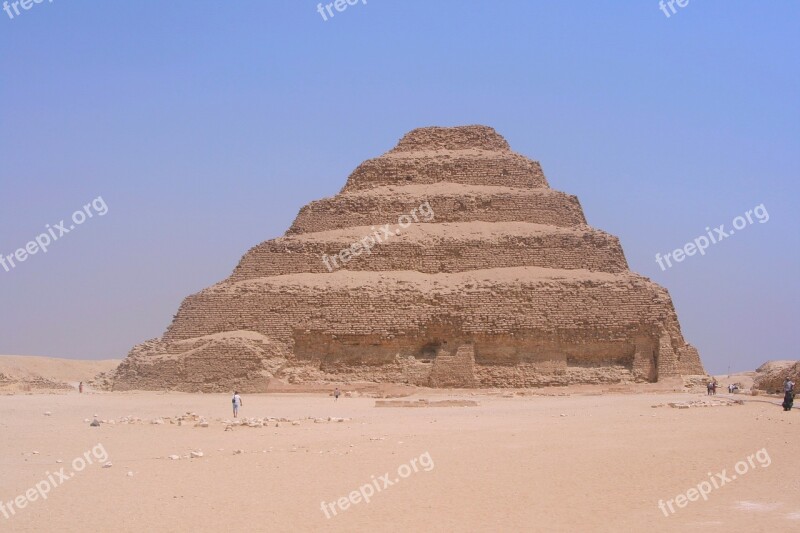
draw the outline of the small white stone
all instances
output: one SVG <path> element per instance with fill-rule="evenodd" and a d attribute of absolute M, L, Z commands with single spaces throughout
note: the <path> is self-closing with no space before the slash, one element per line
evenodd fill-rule
<path fill-rule="evenodd" d="M 107 462 L 101 467 L 105 468 L 109 468 L 113 466 L 112 462 L 108 461 L 110 462 Z"/>
<path fill-rule="evenodd" d="M 171 455 L 170 455 L 167 457 L 171 460 L 179 460 L 180 458 L 180 456 L 175 454 Z"/>
<path fill-rule="evenodd" d="M 204 456 L 203 452 L 201 451 L 191 451 L 190 453 L 190 457 L 193 458 L 199 458 Z"/>
<path fill-rule="evenodd" d="M 46 416 L 50 416 L 53 414 L 49 411 L 45 411 L 44 414 Z"/>
<path fill-rule="evenodd" d="M 135 474 L 131 471 L 130 470 L 127 474 L 128 477 L 133 477 L 134 475 Z"/>

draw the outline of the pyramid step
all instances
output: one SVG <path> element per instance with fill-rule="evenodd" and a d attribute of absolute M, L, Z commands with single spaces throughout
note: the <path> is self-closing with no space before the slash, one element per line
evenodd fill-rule
<path fill-rule="evenodd" d="M 295 234 L 358 226 L 380 226 L 387 223 L 396 223 L 400 217 L 416 215 L 417 220 L 441 222 L 466 222 L 475 221 L 498 222 L 524 222 L 562 226 L 572 226 L 587 223 L 577 197 L 550 189 L 518 189 L 505 187 L 460 185 L 449 183 L 395 187 L 380 187 L 367 191 L 341 194 L 334 197 L 312 202 L 302 208 L 287 234 Z"/>
<path fill-rule="evenodd" d="M 342 192 L 349 192 L 368 189 L 379 186 L 394 185 L 429 184 L 443 182 L 478 185 L 490 185 L 523 188 L 548 188 L 549 186 L 539 163 L 513 152 L 477 151 L 443 151 L 422 154 L 412 153 L 390 153 L 364 162 L 352 172 Z"/>
<path fill-rule="evenodd" d="M 626 271 L 628 266 L 618 239 L 604 232 L 585 226 L 566 228 L 523 223 L 470 223 L 414 224 L 401 231 L 400 226 L 390 226 L 384 232 L 370 226 L 298 235 L 268 241 L 250 250 L 242 259 L 231 276 L 231 281 L 300 273 L 329 273 L 342 269 L 352 271 L 401 271 L 410 270 L 427 273 L 464 271 L 500 267 L 517 267 L 530 266 L 571 270 L 578 269 L 616 273 Z"/>

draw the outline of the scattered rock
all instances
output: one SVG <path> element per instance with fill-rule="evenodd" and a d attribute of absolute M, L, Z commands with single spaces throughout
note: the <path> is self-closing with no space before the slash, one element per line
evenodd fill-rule
<path fill-rule="evenodd" d="M 709 399 L 680 402 L 670 402 L 666 404 L 673 408 L 686 409 L 694 407 L 715 407 L 724 406 L 743 405 L 744 401 L 724 398 L 717 398 L 713 399 Z"/>
<path fill-rule="evenodd" d="M 450 400 L 430 401 L 426 399 L 419 399 L 418 401 L 402 400 L 376 400 L 375 407 L 409 407 L 413 408 L 428 407 L 464 407 L 479 406 L 478 402 L 471 400 Z"/>
<path fill-rule="evenodd" d="M 109 461 L 102 465 L 102 468 L 111 468 L 113 466 L 112 462 Z"/>
<path fill-rule="evenodd" d="M 200 458 L 204 456 L 203 452 L 201 451 L 191 451 L 190 453 L 190 457 L 193 458 Z"/>
<path fill-rule="evenodd" d="M 167 457 L 171 460 L 179 460 L 180 458 L 180 456 L 175 454 L 171 455 L 170 455 Z"/>

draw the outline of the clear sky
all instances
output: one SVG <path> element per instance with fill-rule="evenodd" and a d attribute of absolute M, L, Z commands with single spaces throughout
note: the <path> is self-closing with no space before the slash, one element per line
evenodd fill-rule
<path fill-rule="evenodd" d="M 750 369 L 771 358 L 797 358 L 800 303 L 800 3 L 692 0 L 667 18 L 655 0 L 531 1 L 367 0 L 323 20 L 312 0 L 225 1 L 43 1 L 13 17 L 0 13 L 0 254 L 10 254 L 64 219 L 100 196 L 91 218 L 7 272 L 0 266 L 0 353 L 119 359 L 135 344 L 161 335 L 184 297 L 227 277 L 247 248 L 284 233 L 303 204 L 336 193 L 359 162 L 389 150 L 405 132 L 419 126 L 483 124 L 496 128 L 518 152 L 541 161 L 552 187 L 579 196 L 590 224 L 620 237 L 631 268 L 666 287 L 671 292 L 687 340 L 696 345 L 709 372 Z M 706 233 L 763 203 L 769 222 L 754 224 L 663 271 L 654 260 Z"/>

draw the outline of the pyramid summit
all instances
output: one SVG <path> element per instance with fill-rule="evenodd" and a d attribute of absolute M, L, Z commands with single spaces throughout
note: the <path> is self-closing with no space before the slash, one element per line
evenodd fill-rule
<path fill-rule="evenodd" d="M 185 299 L 164 335 L 135 347 L 111 377 L 112 388 L 196 391 L 264 391 L 271 377 L 291 382 L 346 381 L 394 382 L 439 387 L 528 387 L 582 383 L 653 382 L 671 376 L 705 373 L 696 349 L 684 341 L 668 291 L 647 279 L 630 271 L 618 238 L 588 225 L 577 197 L 550 188 L 539 163 L 512 151 L 503 136 L 486 126 L 420 128 L 407 133 L 391 151 L 357 166 L 338 195 L 303 206 L 285 236 L 258 244 L 245 254 L 229 278 Z"/>

